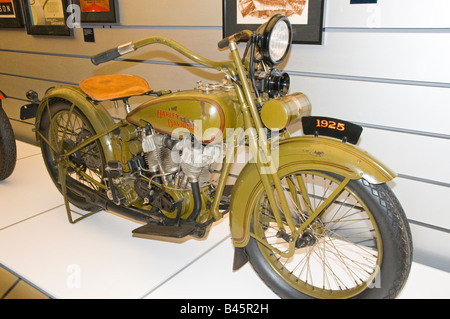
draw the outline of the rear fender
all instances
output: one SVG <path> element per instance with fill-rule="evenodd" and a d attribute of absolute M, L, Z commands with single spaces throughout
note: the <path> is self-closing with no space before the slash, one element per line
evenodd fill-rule
<path fill-rule="evenodd" d="M 110 128 L 115 124 L 114 120 L 101 103 L 95 103 L 88 99 L 87 95 L 78 88 L 71 86 L 66 86 L 62 87 L 59 87 L 49 90 L 40 103 L 36 113 L 36 140 L 41 141 L 37 131 L 41 129 L 41 120 L 44 112 L 47 112 L 47 105 L 50 106 L 58 100 L 64 100 L 76 106 L 87 118 L 92 125 L 96 133 L 100 133 Z M 101 143 L 105 156 L 106 163 L 107 162 L 115 159 L 115 152 L 116 152 L 109 133 L 99 139 Z"/>
<path fill-rule="evenodd" d="M 290 138 L 280 142 L 279 151 L 279 172 L 295 165 L 297 170 L 314 170 L 331 172 L 352 179 L 358 179 L 363 178 L 373 184 L 385 183 L 395 178 L 395 174 L 367 153 L 354 146 L 334 139 L 322 137 L 307 137 Z M 232 237 L 235 247 L 240 248 L 247 246 L 250 235 L 251 211 L 259 195 L 261 180 L 255 163 L 248 163 L 241 172 L 233 188 L 230 206 L 230 224 Z"/>

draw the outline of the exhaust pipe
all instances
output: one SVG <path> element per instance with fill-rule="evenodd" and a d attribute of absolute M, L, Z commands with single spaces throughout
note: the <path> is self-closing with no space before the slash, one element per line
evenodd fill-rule
<path fill-rule="evenodd" d="M 135 220 L 141 222 L 147 223 L 155 220 L 148 212 L 133 208 L 122 206 L 117 205 L 105 197 L 93 190 L 72 180 L 68 179 L 66 182 L 69 189 L 77 193 L 78 196 L 84 197 L 85 201 L 92 204 L 100 207 L 105 210 L 113 212 L 118 214 Z"/>

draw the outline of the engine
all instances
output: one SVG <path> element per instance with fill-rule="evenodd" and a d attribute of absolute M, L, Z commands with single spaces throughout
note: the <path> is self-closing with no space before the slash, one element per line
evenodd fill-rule
<path fill-rule="evenodd" d="M 165 186 L 177 189 L 186 189 L 190 187 L 190 183 L 194 182 L 198 182 L 201 188 L 209 182 L 213 170 L 221 154 L 221 147 L 217 146 L 202 145 L 192 135 L 187 134 L 180 140 L 173 140 L 168 135 L 154 133 L 152 130 L 147 130 L 142 139 L 142 146 L 146 167 L 144 170 L 148 172 L 153 179 Z"/>
<path fill-rule="evenodd" d="M 213 146 L 200 144 L 191 134 L 187 133 L 178 139 L 174 139 L 164 134 L 156 133 L 150 124 L 144 128 L 130 125 L 123 128 L 120 133 L 120 138 L 127 146 L 130 157 L 127 163 L 129 169 L 125 168 L 124 163 L 117 161 L 111 161 L 107 163 L 105 180 L 108 198 L 118 205 L 133 206 L 144 209 L 150 209 L 149 213 L 153 216 L 161 217 L 161 212 L 169 218 L 176 219 L 182 216 L 192 216 L 196 217 L 205 206 L 215 189 L 212 183 L 212 175 L 216 165 L 222 154 L 222 147 L 221 143 Z"/>

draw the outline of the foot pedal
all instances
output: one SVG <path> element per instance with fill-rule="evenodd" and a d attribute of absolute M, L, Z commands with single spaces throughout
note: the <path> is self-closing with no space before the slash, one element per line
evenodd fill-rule
<path fill-rule="evenodd" d="M 174 238 L 184 238 L 192 233 L 196 230 L 196 226 L 193 224 L 183 224 L 179 226 L 175 225 L 169 225 L 171 226 L 166 225 L 154 224 L 147 224 L 133 230 L 132 233 L 136 235 L 158 236 Z"/>

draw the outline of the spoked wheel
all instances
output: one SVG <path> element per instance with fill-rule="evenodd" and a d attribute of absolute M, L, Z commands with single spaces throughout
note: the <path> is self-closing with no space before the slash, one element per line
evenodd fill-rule
<path fill-rule="evenodd" d="M 17 156 L 16 144 L 15 140 L 15 136 L 8 118 L 6 114 L 1 105 L 1 99 L 0 101 L 0 180 L 4 180 L 10 176 L 14 170 L 16 164 Z"/>
<path fill-rule="evenodd" d="M 50 175 L 57 188 L 61 191 L 61 181 L 60 177 L 61 171 L 66 172 L 66 180 L 68 187 L 67 192 L 67 196 L 70 202 L 83 210 L 90 211 L 98 210 L 98 207 L 86 202 L 85 197 L 69 186 L 75 183 L 83 189 L 83 187 L 100 192 L 104 192 L 101 186 L 104 174 L 105 162 L 100 142 L 96 140 L 86 145 L 79 150 L 68 156 L 63 155 L 76 148 L 88 139 L 96 134 L 90 122 L 78 108 L 65 101 L 57 101 L 49 106 L 50 111 L 45 110 L 41 121 L 41 132 L 48 143 L 41 139 L 41 147 L 44 160 Z"/>
<path fill-rule="evenodd" d="M 379 298 L 395 297 L 404 285 L 410 269 L 412 248 L 410 231 L 402 208 L 386 184 L 372 185 L 363 180 L 344 182 L 343 178 L 330 173 L 314 171 L 294 171 L 286 174 L 281 178 L 281 184 L 287 199 L 290 212 L 295 226 L 294 230 L 289 228 L 286 216 L 281 216 L 282 226 L 276 220 L 265 192 L 261 189 L 253 207 L 252 231 L 254 235 L 246 249 L 252 265 L 269 287 L 283 298 L 349 298 L 356 297 Z M 291 256 L 287 255 L 291 234 L 308 220 L 313 220 L 295 239 L 294 252 Z M 315 219 L 308 219 L 318 208 L 321 212 Z M 282 206 L 277 196 L 275 196 L 280 211 Z"/>

